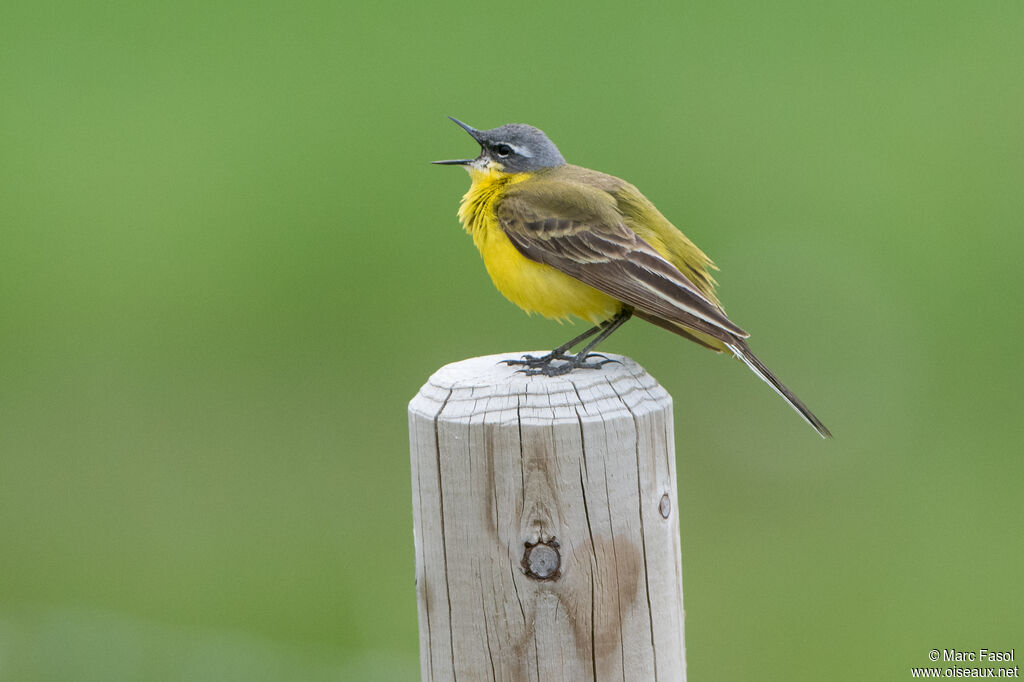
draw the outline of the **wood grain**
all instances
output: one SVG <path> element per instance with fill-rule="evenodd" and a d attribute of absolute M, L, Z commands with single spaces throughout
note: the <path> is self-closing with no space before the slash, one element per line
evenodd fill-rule
<path fill-rule="evenodd" d="M 671 398 L 636 362 L 620 356 L 600 370 L 578 370 L 562 377 L 528 377 L 499 362 L 521 352 L 465 360 L 442 367 L 409 404 L 416 569 L 422 680 L 433 681 L 685 680 L 683 603 Z"/>

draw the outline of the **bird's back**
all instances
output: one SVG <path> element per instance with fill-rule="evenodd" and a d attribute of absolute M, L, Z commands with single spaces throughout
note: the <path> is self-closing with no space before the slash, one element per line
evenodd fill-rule
<path fill-rule="evenodd" d="M 617 177 L 579 166 L 567 164 L 538 172 L 527 182 L 552 185 L 550 194 L 565 196 L 557 190 L 557 184 L 570 183 L 598 190 L 607 196 L 607 205 L 601 206 L 603 217 L 607 217 L 607 209 L 613 209 L 620 217 L 622 222 L 682 272 L 709 300 L 719 304 L 714 289 L 716 283 L 709 270 L 717 269 L 711 259 L 677 228 L 633 185 Z M 583 218 L 596 210 L 594 206 L 576 206 Z M 592 204 L 603 203 L 592 199 Z M 582 196 L 594 196 L 588 192 Z M 577 192 L 569 196 L 580 196 Z"/>
<path fill-rule="evenodd" d="M 617 177 L 575 165 L 566 164 L 537 171 L 521 182 L 509 187 L 508 196 L 529 195 L 529 204 L 537 209 L 532 217 L 536 221 L 551 219 L 586 225 L 624 225 L 671 263 L 714 306 L 723 312 L 714 290 L 716 283 L 709 270 L 716 269 L 711 259 L 666 218 L 635 186 Z M 651 322 L 692 340 L 719 353 L 727 348 L 723 340 L 637 308 L 636 314 Z"/>

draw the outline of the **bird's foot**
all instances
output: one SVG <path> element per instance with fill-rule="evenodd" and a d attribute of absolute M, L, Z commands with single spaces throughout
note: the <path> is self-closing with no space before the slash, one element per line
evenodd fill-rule
<path fill-rule="evenodd" d="M 519 360 L 510 359 L 502 361 L 511 366 L 520 365 L 524 367 L 516 371 L 529 375 L 560 376 L 568 373 L 575 369 L 598 369 L 611 362 L 619 362 L 598 353 L 587 353 L 567 354 L 554 352 L 536 358 L 530 355 L 525 355 Z M 601 358 L 601 360 L 590 362 L 591 358 Z"/>
<path fill-rule="evenodd" d="M 572 361 L 574 355 L 567 355 L 563 352 L 556 350 L 545 355 L 537 357 L 530 355 L 524 355 L 519 359 L 508 359 L 501 361 L 510 366 L 520 365 L 529 368 L 534 369 L 546 366 L 555 361 Z"/>

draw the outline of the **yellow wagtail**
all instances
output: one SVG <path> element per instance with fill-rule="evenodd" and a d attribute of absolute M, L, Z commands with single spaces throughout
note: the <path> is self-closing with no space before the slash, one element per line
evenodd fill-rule
<path fill-rule="evenodd" d="M 540 129 L 519 123 L 481 131 L 452 118 L 480 144 L 481 153 L 477 158 L 434 162 L 438 164 L 464 166 L 471 176 L 471 187 L 462 199 L 458 217 L 475 244 L 496 287 L 507 298 L 525 310 L 560 320 L 575 316 L 596 325 L 545 356 L 506 361 L 511 365 L 522 365 L 528 374 L 560 375 L 577 368 L 598 369 L 609 360 L 591 351 L 633 315 L 718 352 L 729 350 L 775 390 L 823 437 L 832 437 L 828 429 L 752 352 L 745 339 L 750 335 L 728 319 L 715 294 L 711 260 L 660 213 L 656 207 L 632 185 L 616 177 L 567 163 L 557 148 Z M 594 336 L 576 355 L 570 349 Z"/>

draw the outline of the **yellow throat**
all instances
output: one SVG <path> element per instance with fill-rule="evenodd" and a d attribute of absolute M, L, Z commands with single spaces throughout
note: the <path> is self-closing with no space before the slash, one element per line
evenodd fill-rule
<path fill-rule="evenodd" d="M 463 227 L 471 236 L 484 261 L 485 266 L 496 288 L 508 299 L 528 313 L 535 312 L 549 318 L 564 320 L 573 316 L 598 324 L 614 316 L 623 307 L 619 301 L 547 265 L 528 259 L 520 253 L 508 238 L 498 222 L 496 211 L 497 205 L 510 185 L 528 181 L 533 173 L 505 173 L 501 165 L 492 161 L 485 167 L 467 166 L 472 183 L 461 202 L 458 215 Z"/>

